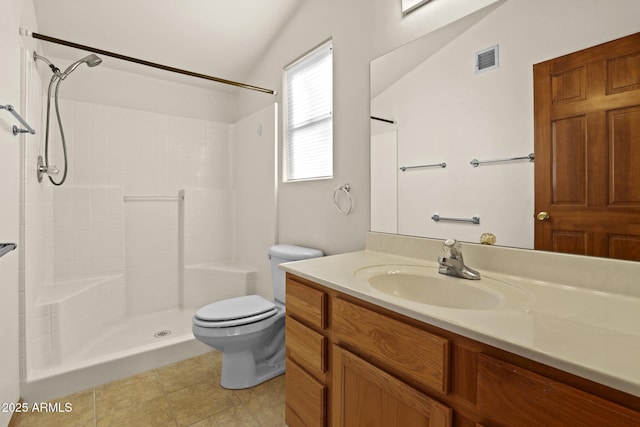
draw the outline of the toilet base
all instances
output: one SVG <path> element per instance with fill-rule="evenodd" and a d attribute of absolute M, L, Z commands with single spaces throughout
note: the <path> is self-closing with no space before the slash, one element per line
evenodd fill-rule
<path fill-rule="evenodd" d="M 243 389 L 252 387 L 285 373 L 285 356 L 284 351 L 269 358 L 260 363 L 256 364 L 253 351 L 247 351 L 232 353 L 223 353 L 221 378 L 220 383 L 223 388 L 228 389 Z"/>

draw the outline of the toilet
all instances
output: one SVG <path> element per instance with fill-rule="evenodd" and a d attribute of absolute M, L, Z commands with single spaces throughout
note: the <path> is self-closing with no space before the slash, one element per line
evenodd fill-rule
<path fill-rule="evenodd" d="M 294 245 L 273 245 L 269 250 L 274 301 L 269 300 L 258 295 L 250 295 L 218 301 L 200 308 L 193 317 L 193 333 L 196 339 L 222 352 L 221 386 L 228 389 L 242 389 L 252 387 L 279 375 L 285 372 L 285 273 L 277 267 L 279 263 L 314 258 L 323 256 L 322 251 Z"/>

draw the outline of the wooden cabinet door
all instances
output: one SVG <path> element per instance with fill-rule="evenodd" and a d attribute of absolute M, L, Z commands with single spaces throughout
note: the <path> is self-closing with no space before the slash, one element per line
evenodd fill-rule
<path fill-rule="evenodd" d="M 481 353 L 478 357 L 478 388 L 477 407 L 484 414 L 484 418 L 491 421 L 487 425 L 499 427 L 565 427 L 569 426 L 628 427 L 640 427 L 640 413 L 535 373 Z"/>
<path fill-rule="evenodd" d="M 452 418 L 452 410 L 409 386 L 371 364 L 338 346 L 334 345 L 332 349 L 333 376 L 332 393 L 332 406 L 333 426 L 338 427 L 376 426 L 385 427 L 440 427 L 451 426 Z"/>
<path fill-rule="evenodd" d="M 535 181 L 535 249 L 640 261 L 640 71 L 640 32 L 633 35 L 538 64 L 534 65 Z"/>

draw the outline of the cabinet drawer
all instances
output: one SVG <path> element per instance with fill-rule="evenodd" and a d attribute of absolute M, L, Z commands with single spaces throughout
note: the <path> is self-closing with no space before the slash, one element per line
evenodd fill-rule
<path fill-rule="evenodd" d="M 383 315 L 336 297 L 332 303 L 332 327 L 336 337 L 341 341 L 349 344 L 358 349 L 364 355 L 385 365 L 401 374 L 411 378 L 439 392 L 448 393 L 449 351 L 449 344 L 448 340 L 402 322 L 387 317 Z"/>
<path fill-rule="evenodd" d="M 495 414 L 490 424 L 497 426 L 567 426 L 571 425 L 623 427 L 622 426 L 640 426 L 640 413 L 629 409 L 527 370 L 480 353 L 478 357 L 478 380 L 477 407 L 483 414 Z"/>
<path fill-rule="evenodd" d="M 327 325 L 327 294 L 323 292 L 305 285 L 297 281 L 287 274 L 286 289 L 286 303 L 287 313 L 301 320 L 308 322 L 310 326 L 316 327 L 320 329 L 325 329 Z"/>
<path fill-rule="evenodd" d="M 293 360 L 320 380 L 327 369 L 327 338 L 312 330 L 289 316 L 286 317 L 286 356 Z"/>
<path fill-rule="evenodd" d="M 285 386 L 286 399 L 285 420 L 289 427 L 322 427 L 326 425 L 326 387 L 314 379 L 292 361 L 287 359 Z"/>

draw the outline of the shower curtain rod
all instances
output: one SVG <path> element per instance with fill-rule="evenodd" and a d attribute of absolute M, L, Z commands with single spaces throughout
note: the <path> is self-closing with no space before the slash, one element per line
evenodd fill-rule
<path fill-rule="evenodd" d="M 80 44 L 36 33 L 30 33 L 33 38 L 67 46 L 82 50 L 131 62 L 167 71 L 217 82 L 242 88 L 275 95 L 276 91 L 251 85 L 202 74 L 193 72 L 148 61 L 139 59 L 100 49 L 95 48 Z"/>

